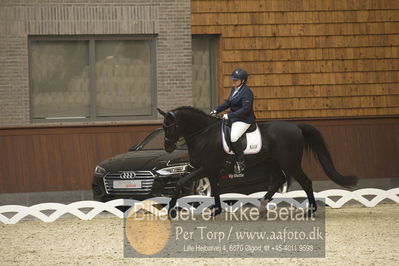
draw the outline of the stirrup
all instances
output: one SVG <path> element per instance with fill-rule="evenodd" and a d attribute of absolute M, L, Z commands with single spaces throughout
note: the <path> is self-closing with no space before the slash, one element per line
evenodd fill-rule
<path fill-rule="evenodd" d="M 234 166 L 234 173 L 237 174 L 241 174 L 245 169 L 245 165 L 244 161 L 237 161 Z"/>

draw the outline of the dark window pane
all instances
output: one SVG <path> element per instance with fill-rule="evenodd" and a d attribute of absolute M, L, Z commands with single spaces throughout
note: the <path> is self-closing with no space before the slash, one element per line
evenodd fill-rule
<path fill-rule="evenodd" d="M 96 93 L 97 91 L 96 104 L 97 116 L 118 116 L 141 115 L 152 115 L 151 96 L 151 78 L 150 41 L 133 41 L 119 40 L 117 41 L 96 41 Z"/>
<path fill-rule="evenodd" d="M 212 47 L 210 38 L 206 37 L 194 36 L 192 42 L 192 60 L 193 64 L 192 68 L 193 84 L 193 106 L 202 110 L 206 111 L 210 111 L 212 107 L 212 87 L 211 72 L 212 68 L 211 65 L 211 51 Z"/>
<path fill-rule="evenodd" d="M 32 93 L 31 99 L 32 113 L 32 118 L 55 118 L 88 117 L 90 100 L 89 91 L 89 72 L 88 45 L 88 41 L 59 41 L 55 42 L 43 41 L 32 41 L 30 47 L 30 78 Z"/>

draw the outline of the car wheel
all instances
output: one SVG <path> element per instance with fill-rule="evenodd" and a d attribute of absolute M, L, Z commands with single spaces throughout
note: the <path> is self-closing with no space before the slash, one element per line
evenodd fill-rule
<path fill-rule="evenodd" d="M 212 195 L 212 191 L 210 181 L 208 177 L 204 177 L 195 182 L 193 194 L 197 195 L 206 196 L 210 196 Z"/>

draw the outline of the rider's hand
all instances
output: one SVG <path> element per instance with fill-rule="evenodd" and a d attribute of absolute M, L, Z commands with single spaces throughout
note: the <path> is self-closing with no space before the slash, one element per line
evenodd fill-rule
<path fill-rule="evenodd" d="M 223 119 L 228 120 L 229 118 L 227 114 L 224 114 L 223 117 Z"/>
<path fill-rule="evenodd" d="M 217 114 L 216 110 L 212 110 L 210 113 L 211 116 L 216 116 Z"/>

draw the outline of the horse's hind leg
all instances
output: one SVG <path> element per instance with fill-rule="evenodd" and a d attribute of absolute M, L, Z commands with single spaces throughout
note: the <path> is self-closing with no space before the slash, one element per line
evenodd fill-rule
<path fill-rule="evenodd" d="M 275 168 L 272 172 L 272 174 L 271 179 L 272 183 L 269 187 L 268 191 L 262 199 L 261 201 L 260 212 L 260 216 L 262 217 L 266 215 L 266 206 L 268 202 L 272 200 L 272 198 L 274 195 L 282 185 L 286 182 L 287 178 L 284 172 L 280 169 Z"/>
<path fill-rule="evenodd" d="M 309 202 L 309 206 L 308 215 L 310 216 L 317 210 L 317 206 L 313 191 L 312 184 L 311 180 L 307 176 L 303 171 L 301 168 L 299 169 L 298 169 L 297 173 L 292 176 L 298 181 L 298 182 L 306 193 Z"/>
<path fill-rule="evenodd" d="M 280 169 L 278 169 L 272 177 L 272 183 L 270 187 L 269 185 L 269 189 L 268 191 L 263 198 L 263 200 L 270 201 L 272 200 L 272 198 L 274 195 L 282 185 L 286 182 L 287 178 L 284 172 Z"/>

